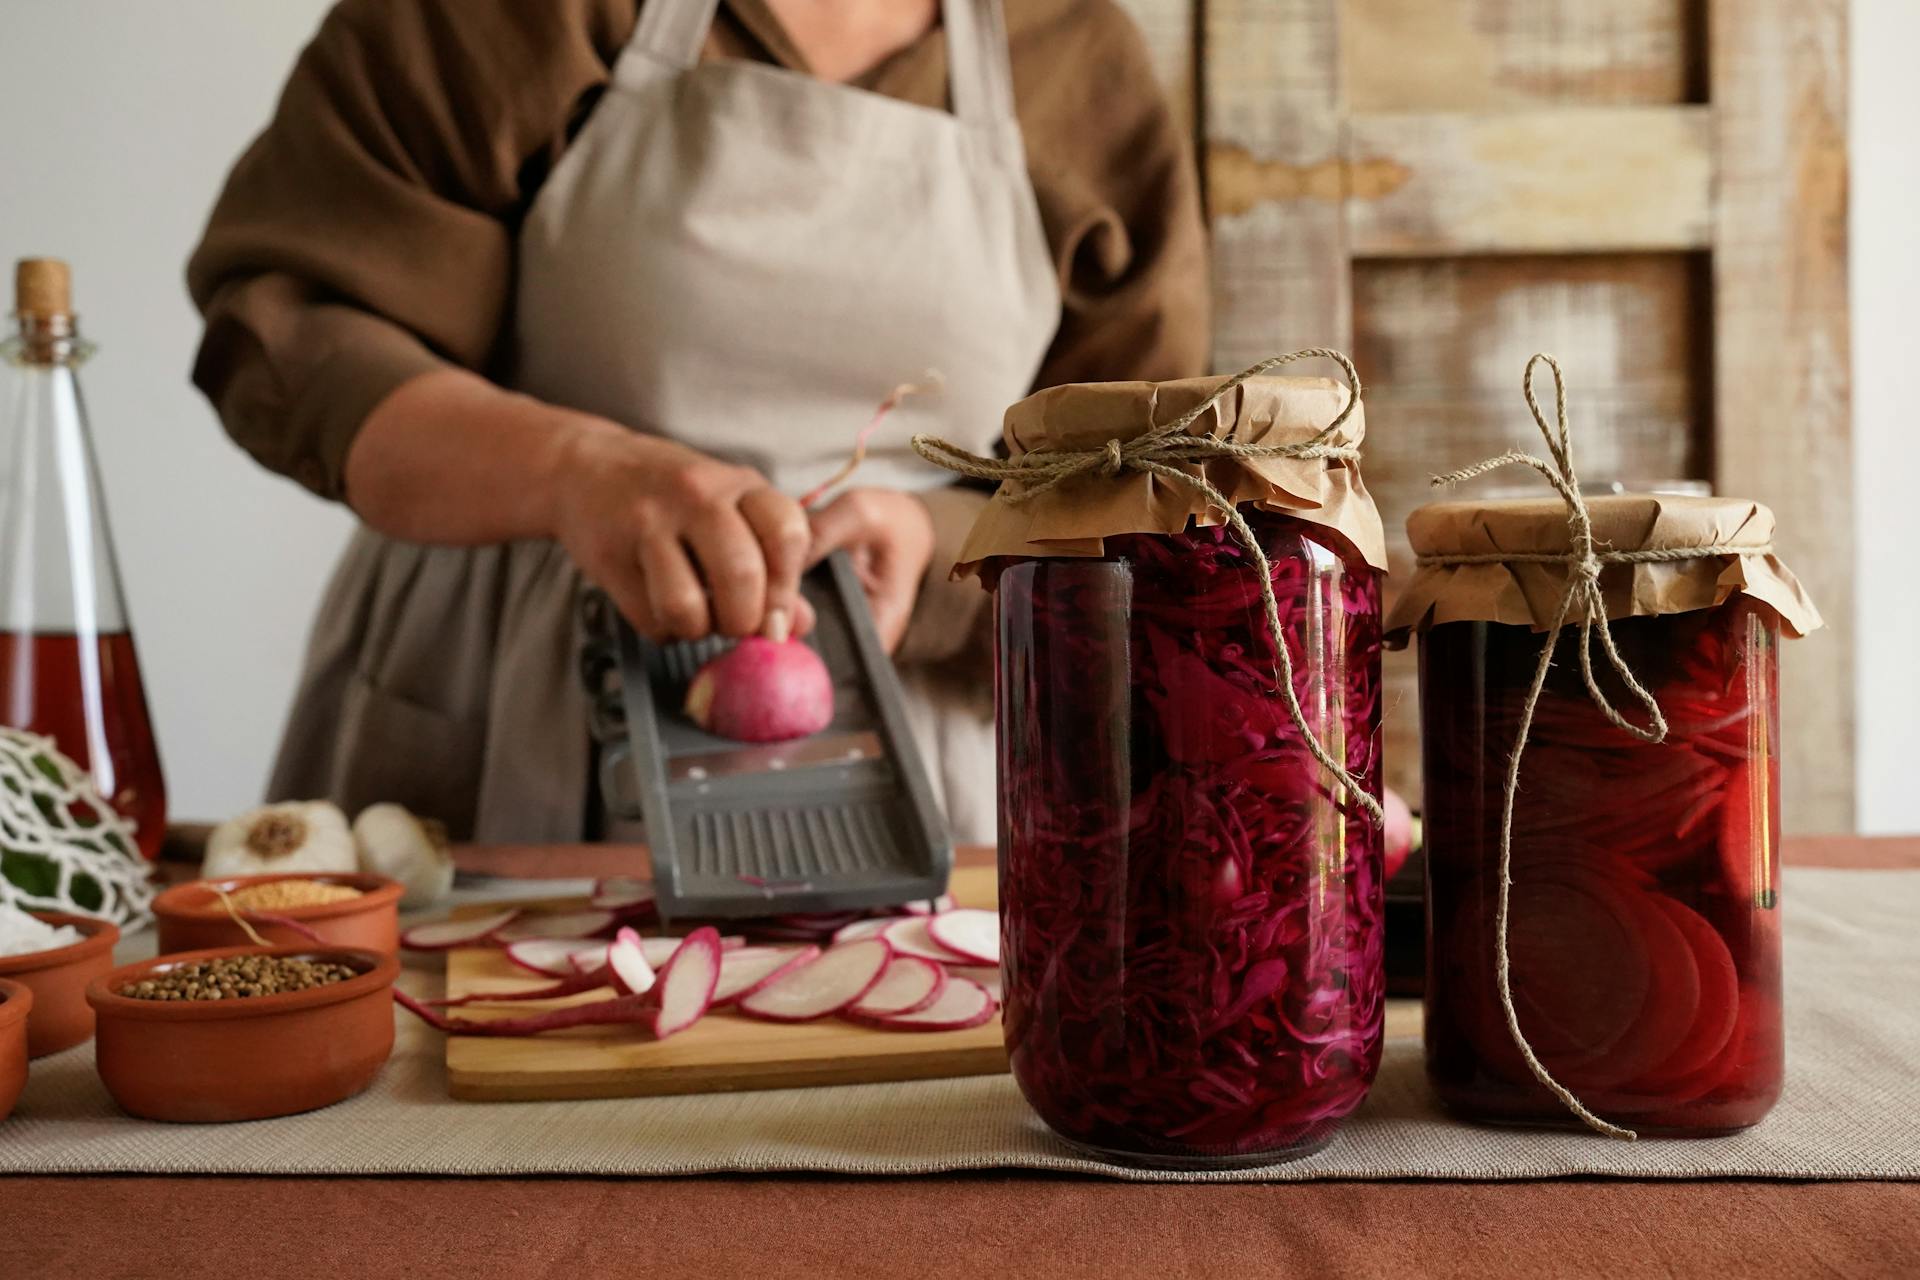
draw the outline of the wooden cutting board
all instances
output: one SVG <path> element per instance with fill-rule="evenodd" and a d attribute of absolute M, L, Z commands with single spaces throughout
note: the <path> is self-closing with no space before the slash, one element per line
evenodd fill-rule
<path fill-rule="evenodd" d="M 667 1041 L 654 1042 L 625 1027 L 589 1027 L 526 1038 L 447 1037 L 448 1092 L 457 1099 L 484 1101 L 575 1099 L 665 1095 L 877 1082 L 999 1073 L 1008 1070 L 999 1017 L 970 1030 L 949 1032 L 877 1031 L 830 1019 L 804 1024 L 766 1023 L 719 1009 Z M 473 948 L 450 952 L 447 962 L 448 997 L 529 989 L 549 982 L 514 966 L 496 949 Z M 995 908 L 998 902 L 992 866 L 956 868 L 950 890 L 961 905 Z M 524 1002 L 510 1008 L 461 1010 L 476 1018 L 518 1014 L 566 1002 Z M 571 998 L 578 1002 L 606 996 L 600 993 Z"/>

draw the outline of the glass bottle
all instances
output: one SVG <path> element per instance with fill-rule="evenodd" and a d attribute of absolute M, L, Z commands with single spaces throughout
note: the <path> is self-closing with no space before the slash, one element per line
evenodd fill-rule
<path fill-rule="evenodd" d="M 93 351 L 78 335 L 67 265 L 57 260 L 31 259 L 17 264 L 15 331 L 0 347 L 6 368 L 5 418 L 0 418 L 0 723 L 48 736 L 89 774 L 101 795 L 135 826 L 139 848 L 148 859 L 156 857 L 165 832 L 166 799 L 158 754 L 125 605 L 76 370 Z"/>
<path fill-rule="evenodd" d="M 1646 1134 L 1705 1137 L 1751 1126 L 1772 1108 L 1782 1084 L 1778 654 L 1781 620 L 1768 606 L 1737 594 L 1714 608 L 1610 622 L 1618 651 L 1662 707 L 1670 730 L 1664 743 L 1640 742 L 1607 722 L 1582 683 L 1576 627 L 1563 631 L 1529 731 L 1512 833 L 1509 949 L 1512 994 L 1521 1029 L 1547 1070 L 1596 1114 Z M 1475 1120 L 1573 1126 L 1579 1122 L 1531 1076 L 1505 1021 L 1494 968 L 1499 840 L 1506 768 L 1542 641 L 1530 626 L 1453 620 L 1419 636 L 1430 920 L 1426 1036 L 1428 1073 L 1440 1098 L 1456 1113 Z M 1633 705 L 1614 670 L 1596 661 L 1594 673 L 1617 706 Z"/>
<path fill-rule="evenodd" d="M 1379 1064 L 1384 1006 L 1382 836 L 1309 754 L 1277 689 L 1272 643 L 1250 557 L 1231 530 L 1218 526 L 1107 536 L 1101 558 L 999 559 L 984 567 L 995 598 L 1005 1028 L 1014 1077 L 1038 1115 L 1062 1137 L 1110 1161 L 1205 1169 L 1267 1163 L 1312 1152 L 1364 1098 Z M 1379 794 L 1380 575 L 1323 527 L 1243 507 L 1268 559 L 1299 698 L 1310 731 L 1374 794 Z"/>

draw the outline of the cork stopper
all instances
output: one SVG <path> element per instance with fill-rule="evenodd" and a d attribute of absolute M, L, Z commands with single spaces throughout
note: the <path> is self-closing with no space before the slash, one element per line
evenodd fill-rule
<path fill-rule="evenodd" d="M 17 261 L 15 276 L 15 311 L 19 316 L 46 319 L 72 316 L 71 271 L 66 261 L 49 258 L 30 258 Z"/>

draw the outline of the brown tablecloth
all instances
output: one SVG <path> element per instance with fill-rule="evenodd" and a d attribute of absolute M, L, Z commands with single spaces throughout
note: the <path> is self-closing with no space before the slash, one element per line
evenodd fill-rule
<path fill-rule="evenodd" d="M 1056 1177 L 982 1175 L 892 1180 L 805 1177 L 647 1180 L 13 1178 L 0 1181 L 0 1275 L 26 1278 L 205 1276 L 587 1277 L 606 1274 L 669 1277 L 876 1275 L 911 1277 L 1006 1275 L 1102 1276 L 1327 1275 L 1374 1277 L 1531 1275 L 1920 1276 L 1920 1184 L 1740 1182 L 1311 1183 L 1202 1186 L 1118 1184 Z M 1827 866 L 1920 867 L 1920 839 L 1828 839 L 1789 841 L 1788 861 Z"/>

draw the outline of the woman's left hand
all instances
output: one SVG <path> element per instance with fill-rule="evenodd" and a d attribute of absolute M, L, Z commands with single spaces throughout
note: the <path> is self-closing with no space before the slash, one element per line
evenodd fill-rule
<path fill-rule="evenodd" d="M 934 530 L 927 506 L 913 494 L 881 488 L 853 488 L 809 515 L 814 534 L 808 558 L 809 567 L 836 550 L 846 550 L 867 594 L 876 629 L 885 648 L 891 653 L 902 641 L 934 546 Z"/>

